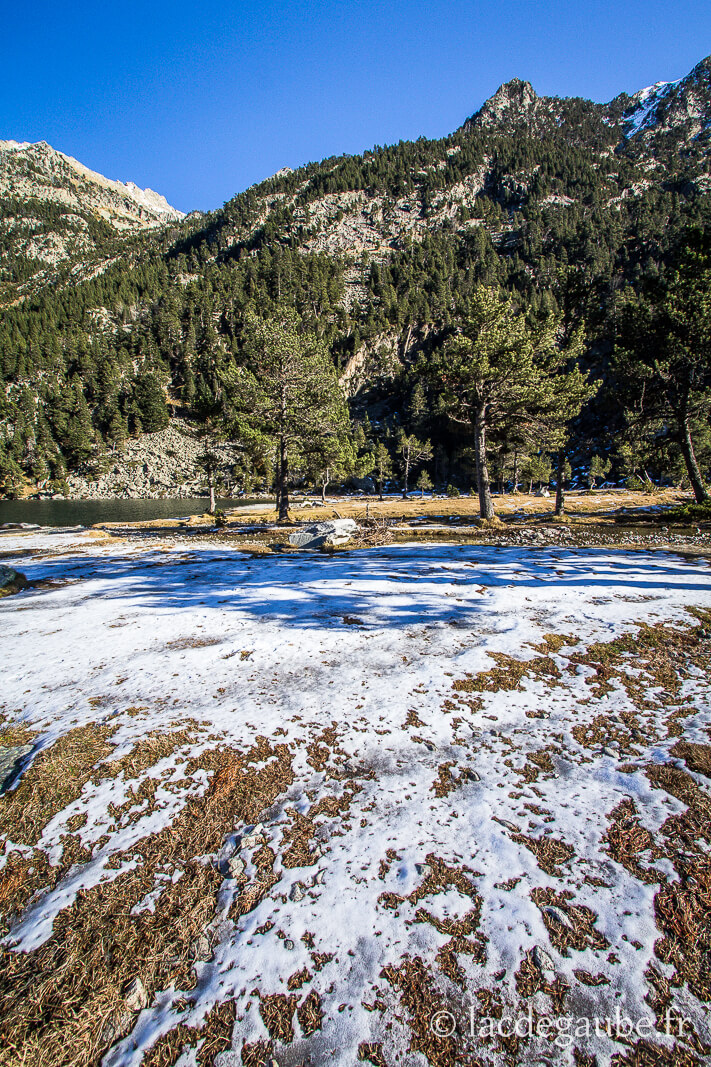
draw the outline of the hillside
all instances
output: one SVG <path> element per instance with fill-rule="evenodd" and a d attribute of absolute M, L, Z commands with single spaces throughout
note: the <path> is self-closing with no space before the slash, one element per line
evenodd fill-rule
<path fill-rule="evenodd" d="M 74 266 L 73 278 L 86 273 L 86 268 L 91 261 L 110 254 L 117 236 L 130 235 L 180 220 L 185 216 L 169 205 L 163 196 L 148 189 L 143 190 L 131 182 L 111 181 L 42 141 L 36 144 L 0 141 L 0 247 L 4 259 L 0 278 L 0 295 L 20 297 L 56 280 L 56 269 L 61 263 Z"/>
<path fill-rule="evenodd" d="M 659 277 L 688 227 L 708 224 L 710 202 L 711 59 L 705 59 L 687 77 L 617 97 L 608 104 L 538 96 L 530 84 L 516 79 L 506 84 L 454 133 L 444 139 L 401 143 L 281 172 L 234 198 L 215 213 L 178 220 L 153 199 L 125 196 L 121 216 L 112 191 L 100 185 L 82 207 L 45 199 L 58 216 L 92 217 L 109 243 L 81 251 L 87 232 L 62 237 L 50 218 L 47 240 L 64 244 L 78 274 L 52 275 L 52 286 L 27 285 L 27 267 L 10 258 L 7 285 L 25 289 L 26 299 L 5 311 L 0 332 L 0 371 L 5 385 L 4 466 L 6 486 L 21 475 L 39 482 L 61 481 L 67 468 L 100 469 L 106 444 L 113 447 L 131 433 L 161 429 L 173 413 L 192 418 L 221 400 L 224 375 L 242 357 L 245 313 L 251 310 L 268 318 L 278 304 L 295 306 L 305 324 L 325 340 L 342 375 L 357 419 L 366 413 L 381 424 L 407 424 L 415 385 L 410 368 L 451 326 L 454 314 L 478 284 L 494 285 L 519 295 L 534 316 L 554 311 L 587 323 L 586 366 L 605 378 L 605 388 L 586 416 L 584 436 L 592 448 L 607 449 L 621 418 L 609 366 L 618 304 Z M 465 448 L 432 418 L 424 428 L 441 451 L 440 477 L 467 479 Z M 117 257 L 114 233 L 109 225 L 130 233 Z M 35 283 L 45 277 L 40 266 L 32 275 Z"/>

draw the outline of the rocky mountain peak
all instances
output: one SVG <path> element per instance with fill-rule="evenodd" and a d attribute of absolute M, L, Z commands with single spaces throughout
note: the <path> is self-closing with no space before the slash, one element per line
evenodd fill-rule
<path fill-rule="evenodd" d="M 534 108 L 539 99 L 530 82 L 518 78 L 514 78 L 500 86 L 494 95 L 485 102 L 479 111 L 474 114 L 464 125 L 465 129 L 475 126 L 485 127 L 494 126 L 504 122 L 519 121 Z"/>

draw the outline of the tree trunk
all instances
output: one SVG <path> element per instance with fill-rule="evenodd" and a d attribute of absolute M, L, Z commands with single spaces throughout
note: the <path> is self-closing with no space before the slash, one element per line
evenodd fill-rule
<path fill-rule="evenodd" d="M 326 495 L 327 485 L 329 484 L 328 473 L 326 471 L 322 484 L 322 492 L 321 499 L 324 506 L 326 503 Z"/>
<path fill-rule="evenodd" d="M 564 470 L 565 454 L 563 448 L 559 448 L 557 459 L 556 483 L 555 515 L 560 517 L 564 512 L 564 504 L 565 500 L 563 483 L 564 479 Z"/>
<path fill-rule="evenodd" d="M 409 456 L 405 456 L 404 475 L 404 486 L 402 494 L 403 499 L 407 498 L 409 475 L 409 467 L 410 465 Z"/>
<path fill-rule="evenodd" d="M 212 481 L 212 477 L 210 475 L 209 493 L 210 491 L 210 513 L 214 514 L 216 510 L 216 505 L 215 490 L 214 485 Z"/>
<path fill-rule="evenodd" d="M 278 510 L 277 522 L 289 521 L 289 501 L 287 484 L 288 474 L 288 459 L 286 441 L 282 438 L 280 442 L 280 452 L 278 468 L 278 488 L 277 492 Z"/>
<path fill-rule="evenodd" d="M 690 429 L 688 415 L 682 419 L 680 438 L 680 445 L 689 478 L 697 504 L 709 501 L 709 494 L 704 483 L 695 454 Z"/>
<path fill-rule="evenodd" d="M 513 493 L 518 493 L 518 484 L 519 462 L 519 456 L 517 451 L 514 452 L 513 471 Z"/>
<path fill-rule="evenodd" d="M 477 410 L 475 415 L 474 426 L 476 465 L 478 491 L 481 519 L 492 519 L 494 515 L 494 509 L 491 495 L 486 454 L 486 405 L 482 404 Z"/>

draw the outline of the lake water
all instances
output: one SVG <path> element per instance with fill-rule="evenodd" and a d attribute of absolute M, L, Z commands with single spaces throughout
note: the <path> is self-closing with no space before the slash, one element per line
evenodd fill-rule
<path fill-rule="evenodd" d="M 206 511 L 210 501 L 205 497 L 192 498 L 87 500 L 0 500 L 0 525 L 7 523 L 27 523 L 50 527 L 87 526 L 102 522 L 134 522 L 201 514 Z M 263 499 L 258 501 L 250 498 L 218 500 L 218 507 L 230 508 L 245 506 L 255 503 L 264 503 Z"/>

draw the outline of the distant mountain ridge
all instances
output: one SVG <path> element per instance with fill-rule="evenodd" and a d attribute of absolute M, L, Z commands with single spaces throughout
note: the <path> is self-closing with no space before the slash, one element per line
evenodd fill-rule
<path fill-rule="evenodd" d="M 0 140 L 0 248 L 9 262 L 0 272 L 0 283 L 14 267 L 19 274 L 19 292 L 50 282 L 55 276 L 54 269 L 63 263 L 88 263 L 109 251 L 112 237 L 125 237 L 183 220 L 184 214 L 171 206 L 163 196 L 149 189 L 140 189 L 135 183 L 110 180 L 43 142 L 34 143 Z"/>
<path fill-rule="evenodd" d="M 55 149 L 44 141 L 33 143 L 0 140 L 0 198 L 11 194 L 14 198 L 49 200 L 77 208 L 94 210 L 97 215 L 120 230 L 147 228 L 183 218 L 185 214 L 172 207 L 163 196 L 150 189 L 140 189 L 135 183 L 112 180 L 90 169 L 75 159 Z"/>

